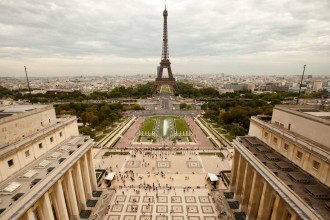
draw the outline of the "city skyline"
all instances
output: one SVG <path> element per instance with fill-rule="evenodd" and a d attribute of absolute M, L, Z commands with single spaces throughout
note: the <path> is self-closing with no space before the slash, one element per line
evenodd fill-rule
<path fill-rule="evenodd" d="M 24 76 L 24 64 L 28 67 L 29 77 L 51 76 L 141 74 L 155 74 L 160 61 L 161 51 L 163 1 L 134 1 L 127 2 L 103 1 L 95 3 L 91 1 L 73 2 L 64 3 L 60 1 L 28 1 L 2 2 L 0 9 L 0 39 L 2 43 L 0 47 L 0 76 Z M 181 1 L 167 1 L 169 34 L 169 50 L 174 74 L 215 74 L 219 73 L 232 74 L 286 74 L 301 75 L 303 64 L 307 64 L 306 75 L 329 75 L 330 23 L 329 15 L 330 3 L 321 0 L 311 2 L 282 0 L 274 2 L 242 1 L 237 2 L 208 0 L 204 1 Z"/>

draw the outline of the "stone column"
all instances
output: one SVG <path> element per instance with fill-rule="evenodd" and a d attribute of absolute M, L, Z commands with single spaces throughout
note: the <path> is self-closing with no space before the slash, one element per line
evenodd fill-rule
<path fill-rule="evenodd" d="M 276 195 L 276 197 L 273 207 L 271 219 L 275 219 L 274 220 L 278 219 L 282 219 L 285 208 L 285 205 L 283 201 L 280 196 Z"/>
<path fill-rule="evenodd" d="M 329 177 L 329 171 L 330 167 L 329 163 L 326 163 L 324 161 L 321 167 L 324 167 L 319 171 L 321 171 L 320 180 L 321 182 L 325 184 L 327 180 Z"/>
<path fill-rule="evenodd" d="M 248 219 L 256 219 L 258 213 L 260 202 L 262 192 L 263 182 L 262 184 L 262 179 L 259 173 L 255 171 L 253 173 L 253 177 L 251 189 L 252 189 L 251 192 L 248 205 L 247 211 L 247 215 Z"/>
<path fill-rule="evenodd" d="M 243 183 L 243 187 L 241 200 L 241 204 L 240 209 L 244 209 L 244 211 L 247 211 L 247 205 L 248 205 L 251 192 L 251 187 L 253 179 L 253 171 L 251 165 L 250 165 L 247 163 L 245 171 L 244 179 Z"/>
<path fill-rule="evenodd" d="M 73 181 L 72 172 L 72 170 L 68 170 L 66 178 L 66 189 L 70 204 L 71 212 L 72 212 L 70 218 L 73 219 L 79 219 L 79 211 L 77 202 L 78 198 L 77 198 Z"/>
<path fill-rule="evenodd" d="M 90 170 L 90 175 L 91 179 L 92 187 L 93 190 L 97 190 L 98 189 L 97 182 L 96 178 L 95 169 L 93 162 L 92 150 L 90 149 L 87 153 L 88 157 L 87 158 L 89 162 Z"/>
<path fill-rule="evenodd" d="M 74 178 L 76 185 L 77 192 L 79 200 L 78 203 L 80 211 L 81 210 L 86 209 L 86 198 L 83 184 L 81 168 L 80 169 L 79 159 L 76 163 L 76 166 L 74 170 L 75 172 Z"/>
<path fill-rule="evenodd" d="M 54 220 L 54 215 L 51 204 L 49 194 L 50 193 L 46 192 L 43 197 L 42 208 L 43 217 L 48 220 L 48 219 L 50 220 Z"/>
<path fill-rule="evenodd" d="M 4 169 L 0 169 L 0 179 L 1 181 L 7 178 L 5 177 L 7 176 Z"/>
<path fill-rule="evenodd" d="M 262 192 L 259 209 L 258 212 L 257 219 L 269 219 L 270 217 L 270 211 L 273 205 L 274 196 L 272 193 L 272 188 L 266 182 L 262 182 L 264 183 L 263 187 Z"/>
<path fill-rule="evenodd" d="M 68 211 L 66 206 L 66 202 L 65 200 L 61 181 L 59 180 L 57 184 L 56 185 L 56 200 L 59 213 L 59 219 L 64 220 L 69 220 Z"/>
<path fill-rule="evenodd" d="M 33 208 L 31 208 L 27 211 L 26 218 L 28 220 L 35 220 L 35 217 L 33 212 Z"/>
<path fill-rule="evenodd" d="M 295 148 L 295 146 L 290 144 L 289 147 L 287 154 L 287 159 L 291 160 L 292 161 L 293 161 L 293 157 L 294 157 L 293 153 Z"/>
<path fill-rule="evenodd" d="M 234 153 L 233 160 L 232 165 L 233 163 L 232 170 L 232 175 L 230 185 L 230 191 L 233 191 L 236 187 L 235 188 L 236 182 L 236 181 L 238 170 L 239 156 L 240 156 L 238 151 L 235 148 Z"/>
<path fill-rule="evenodd" d="M 290 213 L 292 214 L 290 220 L 297 220 L 297 214 L 295 213 Z"/>
<path fill-rule="evenodd" d="M 92 198 L 92 190 L 90 178 L 90 174 L 88 166 L 87 156 L 86 154 L 80 159 L 83 165 L 83 178 L 86 192 L 86 196 L 89 200 L 90 199 Z"/>
<path fill-rule="evenodd" d="M 302 169 L 307 170 L 307 168 L 310 163 L 309 159 L 311 154 L 307 152 L 305 152 L 302 159 L 303 160 Z M 295 148 L 298 148 L 296 145 Z M 294 158 L 296 156 L 295 154 Z"/>
<path fill-rule="evenodd" d="M 243 185 L 244 178 L 245 174 L 245 170 L 247 163 L 244 158 L 240 155 L 239 163 L 238 168 L 238 172 L 236 181 L 235 194 L 235 200 L 238 196 L 240 198 L 241 196 Z"/>

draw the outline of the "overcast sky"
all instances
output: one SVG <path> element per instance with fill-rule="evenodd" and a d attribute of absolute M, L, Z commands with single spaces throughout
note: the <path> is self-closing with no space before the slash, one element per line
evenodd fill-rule
<path fill-rule="evenodd" d="M 155 74 L 160 61 L 161 51 L 164 1 L 160 0 L 52 0 L 0 0 L 0 76 L 24 76 L 24 65 L 28 66 L 29 76 L 94 75 L 129 74 Z M 173 74 L 188 74 L 218 73 L 233 74 L 302 74 L 303 64 L 307 64 L 306 74 L 330 74 L 330 0 L 177 0 L 167 0 L 169 37 L 169 50 Z"/>

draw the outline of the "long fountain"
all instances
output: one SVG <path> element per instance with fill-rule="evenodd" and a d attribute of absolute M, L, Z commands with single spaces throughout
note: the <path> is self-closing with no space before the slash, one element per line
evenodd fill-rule
<path fill-rule="evenodd" d="M 164 119 L 163 126 L 163 135 L 164 137 L 168 135 L 167 134 L 169 126 L 168 119 Z"/>

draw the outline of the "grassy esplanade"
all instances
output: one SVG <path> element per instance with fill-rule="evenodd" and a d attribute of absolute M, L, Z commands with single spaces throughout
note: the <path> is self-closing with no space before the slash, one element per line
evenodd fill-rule
<path fill-rule="evenodd" d="M 179 133 L 184 133 L 189 131 L 189 129 L 187 124 L 183 119 L 179 118 L 178 118 L 176 119 L 175 120 L 176 128 L 176 132 Z"/>
<path fill-rule="evenodd" d="M 154 143 L 160 141 L 162 141 L 161 137 L 163 138 L 168 137 L 174 142 L 192 142 L 191 133 L 189 127 L 184 119 L 176 116 L 153 116 L 155 117 L 150 117 L 146 119 L 139 129 L 139 133 L 138 142 L 148 142 L 152 141 Z M 166 131 L 163 130 L 166 129 Z"/>
<path fill-rule="evenodd" d="M 175 121 L 176 130 L 177 134 L 177 137 L 175 137 L 175 141 L 178 142 L 192 142 L 192 138 L 190 134 L 190 130 L 187 124 L 184 119 L 178 118 L 176 118 Z"/>
<path fill-rule="evenodd" d="M 145 132 L 150 132 L 150 134 L 153 130 L 155 121 L 153 118 L 147 118 L 142 125 L 140 129 L 140 131 Z"/>
<path fill-rule="evenodd" d="M 172 92 L 169 85 L 162 85 L 160 89 L 160 93 L 171 93 Z"/>

